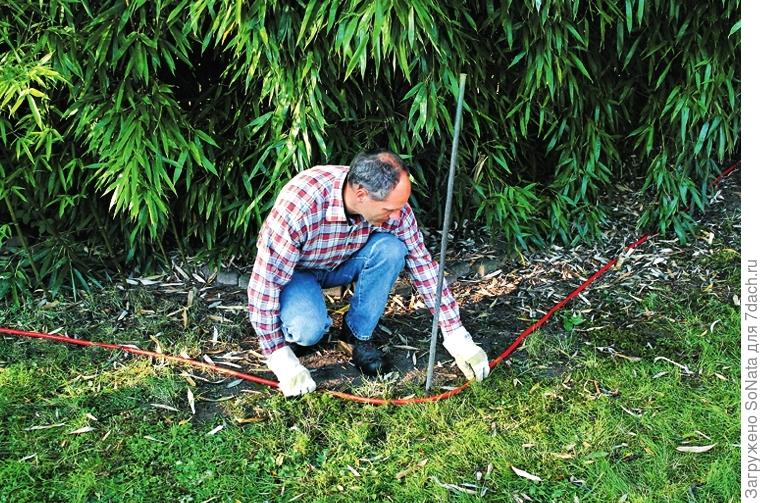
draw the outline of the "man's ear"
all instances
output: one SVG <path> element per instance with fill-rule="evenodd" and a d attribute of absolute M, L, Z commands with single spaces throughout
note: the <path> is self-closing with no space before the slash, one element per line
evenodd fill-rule
<path fill-rule="evenodd" d="M 363 203 L 369 197 L 369 193 L 366 188 L 358 185 L 354 187 L 354 194 L 357 201 Z"/>

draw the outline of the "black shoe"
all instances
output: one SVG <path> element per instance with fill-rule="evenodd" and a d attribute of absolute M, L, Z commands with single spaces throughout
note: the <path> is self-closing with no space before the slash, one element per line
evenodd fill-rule
<path fill-rule="evenodd" d="M 389 366 L 384 354 L 371 340 L 364 341 L 356 338 L 348 327 L 344 321 L 341 328 L 340 338 L 353 346 L 352 355 L 352 362 L 363 374 L 375 376 L 386 374 L 389 370 Z"/>
<path fill-rule="evenodd" d="M 318 342 L 311 346 L 303 346 L 295 343 L 291 343 L 290 346 L 295 355 L 299 358 L 310 355 L 316 352 L 324 347 L 324 344 L 327 340 L 327 332 Z"/>
<path fill-rule="evenodd" d="M 309 346 L 303 346 L 293 343 L 290 346 L 295 356 L 299 358 L 311 355 L 317 351 L 317 345 Z"/>

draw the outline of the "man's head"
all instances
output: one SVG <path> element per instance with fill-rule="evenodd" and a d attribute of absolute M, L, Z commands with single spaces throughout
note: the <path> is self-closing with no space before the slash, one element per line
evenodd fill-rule
<path fill-rule="evenodd" d="M 398 219 L 402 208 L 408 201 L 411 191 L 408 169 L 397 155 L 388 151 L 380 151 L 358 154 L 351 163 L 344 189 L 344 202 L 348 212 L 359 214 L 366 220 L 377 227 L 391 218 Z"/>

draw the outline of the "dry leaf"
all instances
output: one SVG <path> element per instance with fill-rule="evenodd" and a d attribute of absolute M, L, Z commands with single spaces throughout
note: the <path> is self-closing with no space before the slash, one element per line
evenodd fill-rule
<path fill-rule="evenodd" d="M 409 467 L 399 472 L 395 476 L 396 480 L 400 480 L 415 470 L 426 465 L 429 462 L 427 457 L 416 464 Z"/>
<path fill-rule="evenodd" d="M 206 435 L 209 436 L 216 434 L 224 428 L 224 424 L 223 424 L 216 427 L 209 431 Z"/>
<path fill-rule="evenodd" d="M 191 410 L 193 415 L 196 413 L 195 406 L 195 400 L 194 395 L 190 388 L 187 388 L 187 399 Z"/>
<path fill-rule="evenodd" d="M 180 412 L 175 408 L 167 405 L 156 403 L 151 403 L 150 405 L 154 407 L 163 409 L 175 412 Z"/>
<path fill-rule="evenodd" d="M 221 402 L 230 400 L 236 397 L 234 396 L 236 395 L 227 395 L 229 396 L 224 396 L 217 398 L 211 398 L 199 397 L 199 400 L 209 402 Z"/>
<path fill-rule="evenodd" d="M 637 362 L 641 361 L 641 358 L 627 355 L 617 352 L 612 356 L 622 358 L 632 362 Z"/>
<path fill-rule="evenodd" d="M 42 425 L 34 426 L 27 428 L 24 429 L 24 431 L 30 431 L 41 430 L 65 426 L 65 423 L 55 423 L 57 424 L 46 425 Z"/>
<path fill-rule="evenodd" d="M 348 355 L 352 355 L 352 346 L 347 343 L 343 341 L 339 340 L 337 343 L 338 349 L 342 352 Z"/>
<path fill-rule="evenodd" d="M 575 457 L 573 454 L 569 453 L 550 453 L 553 457 L 566 460 L 567 459 L 571 459 Z"/>
<path fill-rule="evenodd" d="M 537 476 L 520 469 L 515 467 L 516 466 L 511 466 L 512 470 L 519 476 L 536 482 L 540 482 L 542 480 L 541 478 Z"/>
<path fill-rule="evenodd" d="M 159 354 L 163 354 L 163 351 L 160 342 L 155 336 L 151 335 L 148 337 L 154 342 L 155 346 L 154 352 L 155 352 Z"/>
<path fill-rule="evenodd" d="M 95 428 L 94 427 L 86 426 L 70 432 L 67 433 L 70 434 L 80 434 L 90 432 L 95 430 Z"/>
<path fill-rule="evenodd" d="M 679 446 L 675 449 L 680 452 L 693 453 L 703 453 L 708 451 L 712 449 L 716 444 L 712 444 L 705 446 Z"/>
<path fill-rule="evenodd" d="M 684 365 L 674 361 L 668 358 L 660 356 L 654 358 L 654 362 L 656 362 L 660 360 L 666 361 L 680 368 L 684 373 L 689 374 L 693 374 L 694 372 L 690 370 L 687 366 Z"/>
<path fill-rule="evenodd" d="M 235 418 L 235 421 L 239 424 L 257 423 L 263 421 L 268 418 L 261 416 L 252 416 L 254 417 L 244 418 Z"/>
<path fill-rule="evenodd" d="M 243 382 L 243 380 L 241 379 L 235 379 L 226 385 L 226 388 L 231 388 L 237 386 Z"/>

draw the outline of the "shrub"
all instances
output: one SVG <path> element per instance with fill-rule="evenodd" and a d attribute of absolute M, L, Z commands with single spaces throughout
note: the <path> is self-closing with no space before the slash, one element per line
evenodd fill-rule
<path fill-rule="evenodd" d="M 516 251 L 555 239 L 567 244 L 596 238 L 607 217 L 598 197 L 615 189 L 617 180 L 636 180 L 653 201 L 639 219 L 639 226 L 675 231 L 682 239 L 691 231 L 693 209 L 702 209 L 711 179 L 739 146 L 739 1 L 712 1 L 689 4 L 676 0 L 535 0 L 492 2 L 358 0 L 294 1 L 171 0 L 33 1 L 10 0 L 0 21 L 0 214 L 0 247 L 12 231 L 18 238 L 0 257 L 5 285 L 36 283 L 55 290 L 64 283 L 83 286 L 94 268 L 112 260 L 146 268 L 169 247 L 189 253 L 204 249 L 216 257 L 252 256 L 257 230 L 283 184 L 297 172 L 319 163 L 347 163 L 358 150 L 384 145 L 398 152 L 410 163 L 417 186 L 414 203 L 424 224 L 440 225 L 459 72 L 468 74 L 454 216 L 457 222 L 476 219 L 502 233 Z M 52 248 L 70 244 L 64 254 Z"/>

